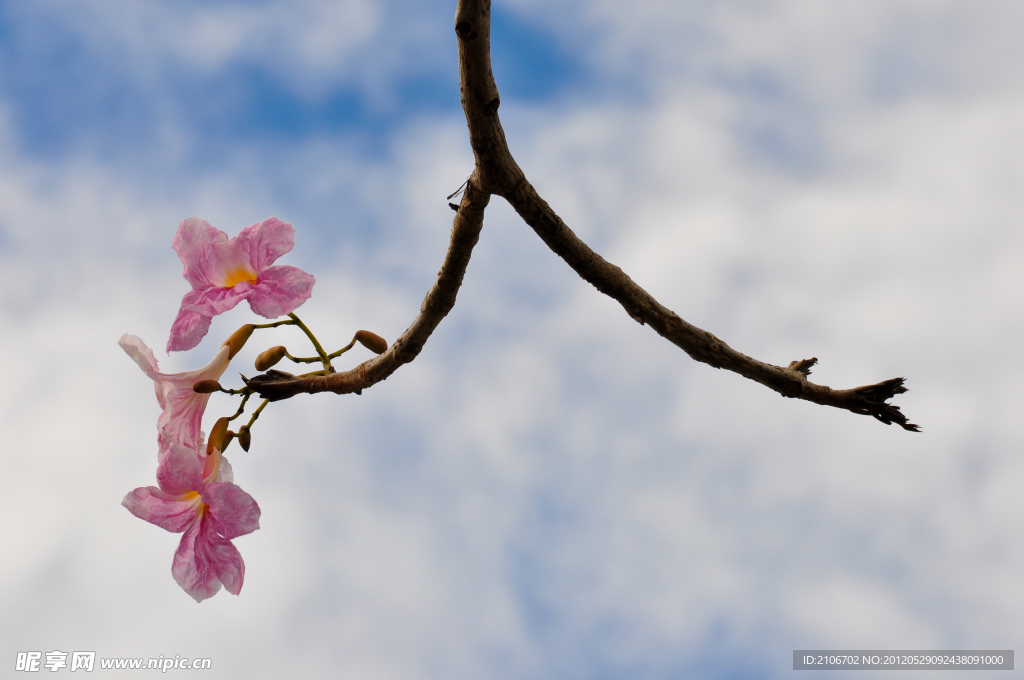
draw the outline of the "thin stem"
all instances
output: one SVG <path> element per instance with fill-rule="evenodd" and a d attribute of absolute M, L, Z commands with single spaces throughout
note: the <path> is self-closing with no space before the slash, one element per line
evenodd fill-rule
<path fill-rule="evenodd" d="M 286 351 L 285 352 L 285 357 L 292 361 L 296 363 L 313 363 L 322 362 L 322 359 L 319 357 L 295 357 Z"/>
<path fill-rule="evenodd" d="M 352 348 L 357 341 L 355 335 L 351 342 L 347 345 L 341 349 L 329 355 L 329 358 L 335 358 L 346 352 Z"/>
<path fill-rule="evenodd" d="M 295 321 L 291 319 L 274 322 L 267 324 L 254 325 L 253 328 L 258 329 L 274 328 L 283 325 L 295 325 Z"/>
<path fill-rule="evenodd" d="M 249 421 L 245 427 L 245 429 L 250 430 L 262 411 L 266 406 L 269 402 L 269 399 L 264 399 L 260 406 L 254 411 Z"/>
<path fill-rule="evenodd" d="M 293 320 L 294 324 L 298 326 L 307 336 L 313 344 L 324 367 L 322 375 L 329 375 L 331 372 L 331 363 L 326 353 L 317 339 L 304 323 L 293 313 L 287 315 Z"/>
<path fill-rule="evenodd" d="M 295 357 L 286 351 L 285 356 L 292 361 L 296 363 L 314 363 L 323 360 L 319 357 Z M 356 338 L 353 336 L 353 340 L 346 346 L 326 356 L 329 360 L 337 357 L 351 349 L 356 342 Z"/>
<path fill-rule="evenodd" d="M 227 419 L 229 422 L 239 417 L 244 411 L 245 406 L 249 398 L 253 392 L 250 390 L 242 390 L 246 392 L 235 414 Z"/>

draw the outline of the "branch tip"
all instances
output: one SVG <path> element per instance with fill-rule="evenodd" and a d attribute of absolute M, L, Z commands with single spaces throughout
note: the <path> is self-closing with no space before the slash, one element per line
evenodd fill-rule
<path fill-rule="evenodd" d="M 905 393 L 909 390 L 904 385 L 905 379 L 901 377 L 886 380 L 876 384 L 859 387 L 848 391 L 852 394 L 852 404 L 847 408 L 854 412 L 872 416 L 876 419 L 888 425 L 895 423 L 907 431 L 918 432 L 922 431 L 919 426 L 909 422 L 907 417 L 901 412 L 899 407 L 886 402 L 896 395 Z"/>
<path fill-rule="evenodd" d="M 900 377 L 883 381 L 875 384 L 853 388 L 853 392 L 868 399 L 875 401 L 885 401 L 899 394 L 905 393 L 909 390 L 903 386 L 906 378 Z"/>

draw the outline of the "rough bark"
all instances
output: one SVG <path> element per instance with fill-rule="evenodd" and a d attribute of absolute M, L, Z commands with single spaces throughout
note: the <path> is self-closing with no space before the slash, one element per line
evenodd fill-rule
<path fill-rule="evenodd" d="M 631 318 L 650 327 L 699 362 L 730 370 L 764 385 L 786 397 L 802 399 L 871 416 L 887 424 L 895 423 L 907 430 L 920 431 L 888 399 L 907 391 L 900 377 L 857 388 L 837 390 L 810 382 L 808 376 L 817 358 L 794 361 L 784 368 L 762 362 L 736 351 L 714 335 L 688 323 L 660 303 L 618 267 L 606 261 L 580 240 L 538 194 L 510 153 L 498 114 L 500 98 L 490 65 L 490 0 L 459 0 L 455 23 L 459 52 L 461 97 L 476 165 L 456 214 L 450 249 L 434 285 L 412 325 L 384 354 L 344 373 L 296 378 L 284 374 L 263 376 L 250 384 L 264 396 L 276 400 L 304 392 L 356 393 L 384 379 L 417 356 L 432 331 L 454 305 L 456 295 L 482 225 L 484 210 L 491 194 L 504 197 L 536 234 L 583 279 L 621 304 Z"/>

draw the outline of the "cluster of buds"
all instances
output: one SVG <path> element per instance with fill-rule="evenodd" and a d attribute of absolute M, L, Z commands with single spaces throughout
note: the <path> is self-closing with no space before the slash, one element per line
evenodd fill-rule
<path fill-rule="evenodd" d="M 327 358 L 334 358 L 347 351 L 357 342 L 378 355 L 387 350 L 388 344 L 381 336 L 366 330 L 358 330 L 350 343 L 337 352 L 330 354 Z M 255 361 L 255 368 L 259 371 L 265 371 L 276 365 L 285 358 L 298 362 L 313 361 L 309 359 L 298 359 L 292 356 L 284 346 L 279 345 L 270 348 L 259 354 Z"/>
<path fill-rule="evenodd" d="M 233 439 L 237 439 L 242 449 L 248 453 L 251 443 L 251 428 L 269 400 L 265 400 L 254 412 L 249 422 L 239 428 L 237 432 L 228 429 L 230 422 L 242 414 L 247 400 L 255 391 L 247 386 L 237 390 L 223 388 L 219 380 L 208 378 L 195 382 L 192 387 L 194 393 L 207 395 L 217 392 L 242 395 L 242 404 L 233 416 L 220 418 L 214 426 L 207 445 L 208 451 L 215 446 L 222 452 Z M 224 342 L 223 347 L 228 347 L 230 359 L 239 351 L 256 329 L 292 324 L 301 325 L 317 349 L 322 353 L 320 344 L 296 315 L 290 314 L 291 320 L 262 325 L 247 324 L 241 327 Z M 386 340 L 371 331 L 358 330 L 348 345 L 328 355 L 324 361 L 324 369 L 312 374 L 327 374 L 334 371 L 331 360 L 350 350 L 358 343 L 380 355 L 389 348 Z M 285 346 L 277 345 L 260 353 L 253 364 L 257 371 L 265 372 L 286 358 L 297 363 L 309 363 L 321 361 L 322 357 L 296 357 L 289 353 Z"/>
<path fill-rule="evenodd" d="M 250 226 L 231 239 L 202 220 L 192 218 L 181 222 L 172 244 L 184 266 L 183 275 L 193 288 L 183 299 L 167 344 L 167 352 L 193 349 L 208 332 L 212 318 L 246 299 L 255 313 L 270 319 L 281 319 L 268 324 L 244 324 L 221 345 L 211 363 L 202 369 L 176 374 L 161 373 L 152 350 L 137 337 L 125 334 L 118 343 L 154 382 L 159 406 L 157 487 L 140 487 L 127 494 L 122 504 L 135 515 L 169 531 L 183 534 L 172 563 L 172 574 L 177 583 L 198 602 L 215 595 L 222 586 L 237 596 L 244 580 L 244 561 L 230 540 L 259 529 L 260 508 L 252 497 L 233 483 L 233 471 L 223 453 L 235 438 L 247 453 L 252 443 L 252 427 L 270 400 L 265 399 L 251 414 L 248 422 L 232 431 L 231 423 L 243 415 L 254 390 L 246 386 L 239 389 L 225 389 L 219 382 L 229 363 L 257 330 L 293 324 L 304 332 L 317 354 L 313 357 L 295 357 L 279 344 L 259 354 L 255 367 L 263 373 L 285 358 L 297 363 L 322 363 L 322 368 L 312 374 L 328 374 L 334 371 L 331 361 L 358 343 L 380 355 L 388 348 L 384 338 L 361 329 L 347 346 L 328 355 L 314 335 L 293 311 L 310 297 L 315 280 L 310 274 L 291 266 L 272 266 L 275 260 L 292 249 L 295 229 L 275 218 Z M 242 397 L 235 414 L 217 419 L 205 444 L 201 424 L 211 394 L 219 392 Z"/>

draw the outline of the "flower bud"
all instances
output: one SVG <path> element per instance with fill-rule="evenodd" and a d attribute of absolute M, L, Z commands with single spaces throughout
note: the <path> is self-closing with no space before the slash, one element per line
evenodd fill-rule
<path fill-rule="evenodd" d="M 259 371 L 265 371 L 278 363 L 285 355 L 287 351 L 283 345 L 270 348 L 258 355 L 255 362 L 255 368 Z"/>
<path fill-rule="evenodd" d="M 217 380 L 208 379 L 196 382 L 193 386 L 193 391 L 197 393 L 206 394 L 221 391 L 222 388 L 220 384 Z"/>
<path fill-rule="evenodd" d="M 251 444 L 251 432 L 247 426 L 242 426 L 237 435 L 238 442 L 244 451 L 248 452 Z"/>
<path fill-rule="evenodd" d="M 389 344 L 382 337 L 366 330 L 359 330 L 355 335 L 356 340 L 364 346 L 377 354 L 381 354 L 387 350 Z"/>
<path fill-rule="evenodd" d="M 228 429 L 229 421 L 227 417 L 222 417 L 216 421 L 208 440 L 207 447 L 207 455 L 211 455 L 215 449 L 222 452 L 231 439 L 228 436 Z"/>
<path fill-rule="evenodd" d="M 241 349 L 252 334 L 255 327 L 251 324 L 247 324 L 242 326 L 231 335 L 221 346 L 230 346 L 229 358 L 233 358 Z"/>

